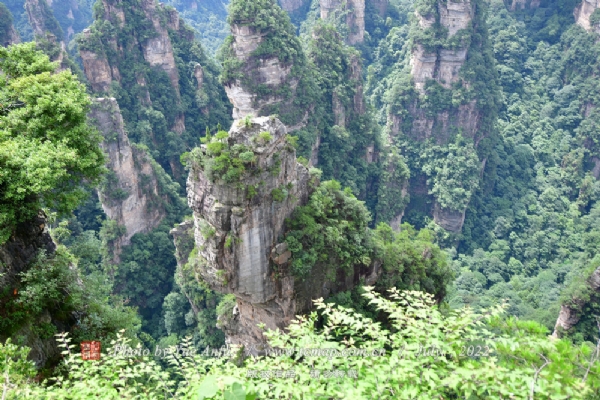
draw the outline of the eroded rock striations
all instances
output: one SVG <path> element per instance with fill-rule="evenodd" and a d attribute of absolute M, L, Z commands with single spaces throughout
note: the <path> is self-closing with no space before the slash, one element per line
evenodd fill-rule
<path fill-rule="evenodd" d="M 35 39 L 42 48 L 52 55 L 51 60 L 59 63 L 59 70 L 65 70 L 70 68 L 68 55 L 63 31 L 60 25 L 54 16 L 53 12 L 46 0 L 26 0 L 24 6 L 28 16 L 29 21 L 33 31 Z"/>
<path fill-rule="evenodd" d="M 440 147 L 440 153 L 429 160 L 430 164 L 442 166 L 448 153 L 448 145 L 459 135 L 476 150 L 481 141 L 492 133 L 497 100 L 493 62 L 487 42 L 487 34 L 482 9 L 475 0 L 454 1 L 429 3 L 423 2 L 417 5 L 416 18 L 412 31 L 414 42 L 410 57 L 410 84 L 397 83 L 394 92 L 402 95 L 397 102 L 393 99 L 387 121 L 391 138 L 407 135 L 416 145 L 427 143 Z M 428 182 L 430 193 L 434 195 L 431 212 L 437 224 L 449 231 L 457 233 L 462 230 L 468 198 L 452 199 L 451 193 L 458 189 L 471 193 L 479 178 L 479 172 L 471 169 L 470 176 L 457 179 L 453 183 L 446 177 L 435 176 L 438 167 L 428 169 L 429 178 Z M 470 187 L 454 187 L 459 181 L 470 182 Z M 486 77 L 482 72 L 482 65 L 487 65 Z M 472 149 L 470 157 L 477 157 Z M 480 165 L 485 165 L 485 160 L 479 160 Z"/>
<path fill-rule="evenodd" d="M 581 4 L 577 6 L 574 12 L 575 19 L 577 24 L 581 26 L 585 29 L 589 31 L 595 31 L 596 33 L 600 33 L 600 21 L 596 20 L 595 23 L 591 20 L 592 15 L 596 10 L 600 8 L 600 0 L 582 0 Z"/>
<path fill-rule="evenodd" d="M 365 0 L 319 0 L 320 6 L 321 19 L 336 19 L 341 15 L 345 15 L 344 21 L 348 29 L 347 43 L 352 45 L 364 42 L 365 26 Z M 384 6 L 381 4 L 376 4 L 381 8 Z M 382 0 L 380 3 L 384 3 Z"/>
<path fill-rule="evenodd" d="M 168 197 L 161 192 L 154 169 L 160 167 L 149 155 L 143 147 L 132 145 L 128 138 L 118 104 L 114 98 L 97 98 L 93 103 L 90 113 L 90 117 L 104 137 L 102 148 L 107 153 L 109 173 L 106 184 L 99 189 L 99 195 L 104 211 L 109 218 L 125 228 L 125 232 L 113 244 L 113 262 L 118 263 L 122 247 L 128 245 L 132 236 L 137 233 L 148 232 L 159 225 L 167 213 L 162 203 L 168 201 Z"/>
<path fill-rule="evenodd" d="M 288 268 L 291 254 L 286 245 L 282 240 L 285 229 L 285 219 L 290 217 L 295 208 L 306 203 L 310 194 L 311 178 L 306 167 L 296 161 L 295 149 L 286 142 L 287 129 L 278 119 L 270 117 L 253 118 L 249 124 L 234 124 L 227 140 L 229 146 L 244 145 L 251 149 L 255 156 L 252 169 L 243 175 L 238 185 L 227 183 L 219 179 L 212 181 L 202 166 L 203 161 L 194 161 L 188 181 L 188 202 L 194 213 L 196 246 L 200 265 L 198 273 L 211 288 L 222 293 L 234 293 L 237 299 L 237 305 L 229 319 L 225 323 L 221 322 L 230 343 L 254 344 L 263 342 L 262 332 L 256 325 L 263 322 L 270 329 L 283 328 L 299 313 L 312 307 L 311 300 L 354 285 L 354 274 L 339 277 L 335 283 L 326 283 L 325 272 L 314 268 L 310 278 L 303 282 L 295 279 Z M 271 139 L 266 143 L 260 139 L 261 132 L 269 132 Z M 201 153 L 200 159 L 208 157 L 205 148 Z"/>

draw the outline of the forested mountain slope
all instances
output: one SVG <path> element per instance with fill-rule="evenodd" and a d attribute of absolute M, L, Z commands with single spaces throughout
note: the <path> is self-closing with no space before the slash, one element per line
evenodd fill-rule
<path fill-rule="evenodd" d="M 270 346 L 298 345 L 293 336 L 302 331 L 314 344 L 347 347 L 378 344 L 390 351 L 405 339 L 413 346 L 430 341 L 450 352 L 443 367 L 423 356 L 409 369 L 395 353 L 360 368 L 365 386 L 326 383 L 319 387 L 334 397 L 356 392 L 356 398 L 470 397 L 470 379 L 483 382 L 474 398 L 494 398 L 501 395 L 584 398 L 600 388 L 596 343 L 600 302 L 600 82 L 600 3 L 595 0 L 346 0 L 207 0 L 116 0 L 80 1 L 12 0 L 0 5 L 0 38 L 6 47 L 20 39 L 37 43 L 0 49 L 0 175 L 1 339 L 22 337 L 40 366 L 59 359 L 51 334 L 64 329 L 77 339 L 112 339 L 122 327 L 134 345 L 150 348 L 174 345 L 190 335 L 189 344 L 201 350 L 229 343 L 265 351 Z M 303 368 L 298 378 L 270 393 L 259 378 L 240 378 L 250 362 L 212 363 L 221 391 L 229 390 L 220 375 L 238 376 L 245 389 L 266 398 L 317 391 L 307 380 L 306 358 L 284 361 Z M 357 310 L 334 330 L 333 310 L 292 323 L 294 316 L 314 311 L 317 298 Z M 196 396 L 205 374 L 183 369 L 193 383 L 186 389 L 175 380 L 146 390 Z M 496 350 L 499 362 L 451 355 L 476 343 Z M 426 321 L 394 302 L 407 299 L 430 317 Z M 381 389 L 372 376 L 378 367 L 392 374 Z M 88 93 L 75 82 L 79 56 Z M 409 383 L 411 374 L 430 376 L 426 383 Z M 14 388 L 28 386 L 26 367 Z M 35 110 L 56 104 L 46 119 Z M 482 320 L 489 331 L 466 328 Z M 43 100 L 54 89 L 61 103 Z M 393 295 L 389 289 L 429 292 Z M 265 334 L 263 328 L 287 330 L 287 334 Z M 484 371 L 458 381 L 469 368 Z M 78 384 L 55 385 L 56 394 Z M 0 356 L 17 350 L 0 344 Z M 153 365 L 166 379 L 173 371 Z M 82 146 L 76 132 L 90 139 Z M 371 294 L 367 284 L 386 298 Z M 417 334 L 404 328 L 419 325 Z"/>
<path fill-rule="evenodd" d="M 454 7 L 416 2 L 417 17 L 410 25 L 393 28 L 375 53 L 377 58 L 370 68 L 367 88 L 371 101 L 382 110 L 380 120 L 401 149 L 411 172 L 410 201 L 403 221 L 426 227 L 432 221 L 458 235 L 452 235 L 439 231 L 438 239 L 455 248 L 450 251 L 457 276 L 450 298 L 451 305 L 489 306 L 505 298 L 511 299 L 511 312 L 521 317 L 538 320 L 552 330 L 562 301 L 588 286 L 586 279 L 597 265 L 590 260 L 597 254 L 596 224 L 594 218 L 598 196 L 598 150 L 594 144 L 598 129 L 595 104 L 597 95 L 598 41 L 594 28 L 593 2 L 515 2 L 508 4 L 495 0 L 490 3 L 449 3 Z M 440 20 L 421 18 L 427 12 Z M 445 212 L 443 205 L 454 207 L 455 211 Z M 587 339 L 592 332 L 590 322 Z"/>

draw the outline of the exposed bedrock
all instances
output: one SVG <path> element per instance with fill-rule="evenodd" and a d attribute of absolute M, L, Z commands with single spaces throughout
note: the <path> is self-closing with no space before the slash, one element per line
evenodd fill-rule
<path fill-rule="evenodd" d="M 595 31 L 596 33 L 600 33 L 600 24 L 592 25 L 590 18 L 592 14 L 596 9 L 600 8 L 600 0 L 582 0 L 581 4 L 580 4 L 575 8 L 574 13 L 575 19 L 577 24 L 581 26 L 585 29 L 589 31 Z"/>
<path fill-rule="evenodd" d="M 352 45 L 364 42 L 365 26 L 365 0 L 319 0 L 320 6 L 320 13 L 321 19 L 335 18 L 337 15 L 346 14 L 344 21 L 348 28 L 349 33 L 348 34 L 347 42 Z M 376 5 L 381 10 L 387 9 L 387 4 L 380 4 L 385 2 L 380 0 Z"/>
<path fill-rule="evenodd" d="M 150 157 L 143 148 L 131 145 L 128 138 L 118 104 L 114 98 L 99 98 L 94 100 L 89 116 L 105 138 L 101 145 L 108 157 L 107 166 L 110 172 L 105 185 L 98 190 L 103 209 L 109 219 L 116 221 L 118 225 L 125 227 L 125 234 L 118 239 L 113 251 L 114 261 L 118 262 L 122 246 L 128 245 L 132 236 L 138 233 L 148 232 L 159 225 L 167 213 L 158 200 L 162 197 Z"/>
<path fill-rule="evenodd" d="M 229 133 L 229 146 L 241 144 L 250 147 L 256 156 L 255 167 L 258 172 L 246 173 L 241 179 L 240 186 L 218 180 L 212 182 L 199 166 L 192 167 L 188 181 L 188 203 L 194 212 L 195 230 L 195 243 L 200 261 L 203 265 L 199 272 L 202 278 L 212 289 L 222 293 L 234 293 L 237 299 L 237 306 L 223 328 L 230 343 L 245 344 L 264 343 L 262 332 L 256 325 L 263 322 L 268 329 L 283 328 L 298 314 L 311 308 L 312 300 L 351 287 L 359 277 L 360 273 L 345 275 L 340 271 L 332 284 L 325 277 L 325 269 L 314 267 L 310 277 L 303 281 L 297 280 L 290 272 L 289 265 L 291 254 L 283 240 L 286 218 L 291 216 L 295 208 L 306 203 L 311 192 L 310 177 L 307 168 L 297 162 L 294 148 L 286 143 L 287 128 L 277 119 L 270 117 L 253 118 L 250 127 L 236 123 Z M 255 138 L 264 131 L 271 133 L 272 140 L 265 144 L 258 144 Z M 369 271 L 359 271 L 373 283 L 379 270 L 374 265 Z M 274 192 L 283 188 L 287 191 L 284 198 L 275 199 Z M 248 189 L 251 185 L 257 191 L 254 196 L 248 196 Z"/>

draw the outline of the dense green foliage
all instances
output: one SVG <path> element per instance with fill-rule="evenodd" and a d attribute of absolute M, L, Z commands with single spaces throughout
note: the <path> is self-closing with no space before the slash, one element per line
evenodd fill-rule
<path fill-rule="evenodd" d="M 270 344 L 279 354 L 242 359 L 237 346 L 226 350 L 198 354 L 189 341 L 166 357 L 170 368 L 164 368 L 150 356 L 130 356 L 114 351 L 116 347 L 132 345 L 124 337 L 113 342 L 100 361 L 82 361 L 65 335 L 57 336 L 64 350 L 66 375 L 48 388 L 31 383 L 34 371 L 23 359 L 25 353 L 9 343 L 0 348 L 2 371 L 6 371 L 7 398 L 34 399 L 143 398 L 214 399 L 287 399 L 310 398 L 396 399 L 468 398 L 483 399 L 510 397 L 517 399 L 555 399 L 559 398 L 586 399 L 600 387 L 600 367 L 594 347 L 588 345 L 574 346 L 567 341 L 549 341 L 544 328 L 537 324 L 505 317 L 503 304 L 479 314 L 469 309 L 456 310 L 444 315 L 437 309 L 431 295 L 418 292 L 390 291 L 390 301 L 367 289 L 365 296 L 373 308 L 386 315 L 394 328 L 388 331 L 380 324 L 347 308 L 333 307 L 317 300 L 316 305 L 326 322 L 322 330 L 315 329 L 317 312 L 292 322 L 287 333 L 276 331 L 265 332 Z M 275 370 L 293 374 L 274 378 Z M 326 377 L 334 373 L 341 377 L 335 379 Z"/>
<path fill-rule="evenodd" d="M 320 184 L 311 196 L 307 205 L 296 209 L 292 217 L 285 222 L 287 230 L 285 240 L 292 254 L 292 273 L 300 279 L 305 279 L 315 267 L 325 268 L 327 279 L 332 280 L 336 279 L 336 271 L 341 269 L 348 273 L 353 273 L 355 267 L 368 268 L 375 263 L 380 263 L 384 271 L 377 284 L 379 290 L 384 291 L 389 288 L 394 287 L 409 290 L 421 290 L 434 294 L 440 302 L 446 294 L 446 286 L 452 280 L 452 274 L 447 265 L 446 256 L 433 241 L 433 234 L 427 230 L 417 231 L 407 224 L 402 226 L 402 232 L 394 232 L 386 223 L 380 223 L 374 231 L 368 228 L 371 217 L 363 202 L 357 200 L 348 187 L 343 192 L 339 183 L 335 181 L 327 181 Z"/>
<path fill-rule="evenodd" d="M 268 104 L 260 114 L 277 116 L 288 126 L 305 124 L 288 139 L 307 163 L 317 155 L 313 146 L 319 141 L 318 165 L 327 181 L 314 188 L 307 205 L 298 208 L 286 224 L 285 240 L 292 253 L 292 273 L 301 281 L 326 270 L 326 279 L 335 281 L 338 268 L 350 274 L 376 267 L 383 269 L 375 289 L 419 290 L 432 295 L 393 293 L 383 299 L 360 286 L 327 300 L 356 311 L 329 308 L 319 301 L 323 314 L 304 317 L 286 333 L 268 333 L 272 346 L 288 348 L 378 346 L 386 349 L 385 357 L 309 357 L 296 350 L 286 357 L 235 360 L 178 357 L 168 369 L 163 362 L 113 357 L 86 364 L 68 355 L 63 380 L 48 389 L 28 381 L 34 372 L 10 343 L 0 347 L 10 397 L 83 398 L 100 393 L 105 397 L 184 398 L 375 398 L 596 398 L 600 384 L 597 352 L 590 343 L 597 341 L 600 295 L 590 287 L 588 278 L 600 265 L 600 185 L 597 180 L 600 169 L 600 46 L 597 34 L 574 25 L 572 14 L 580 0 L 546 2 L 510 12 L 501 0 L 473 0 L 473 21 L 450 38 L 436 0 L 392 1 L 386 15 L 379 15 L 374 2 L 366 1 L 364 44 L 347 47 L 346 9 L 327 22 L 318 22 L 318 0 L 308 3 L 294 17 L 302 35 L 299 39 L 288 15 L 272 0 L 232 0 L 229 10 L 228 24 L 248 28 L 264 37 L 245 64 L 234 55 L 233 35 L 227 38 L 219 56 L 223 71 L 211 62 L 184 23 L 176 32 L 168 23 L 170 7 L 156 9 L 173 45 L 179 78 L 179 95 L 165 72 L 144 61 L 143 46 L 158 34 L 136 0 L 125 0 L 126 25 L 108 19 L 99 5 L 89 38 L 79 40 L 79 47 L 105 57 L 122 75 L 108 92 L 118 98 L 135 149 L 148 153 L 163 196 L 153 196 L 153 206 L 164 209 L 167 217 L 155 231 L 136 235 L 122 251 L 120 265 L 112 265 L 112 251 L 125 228 L 105 218 L 93 198 L 67 221 L 53 226 L 53 235 L 61 244 L 56 255 L 40 258 L 22 277 L 18 298 L 3 288 L 0 330 L 11 335 L 49 310 L 68 326 L 70 312 L 82 316 L 73 330 L 74 339 L 111 337 L 124 326 L 134 340 L 150 348 L 177 344 L 187 335 L 199 350 L 224 344 L 222 328 L 233 315 L 235 296 L 219 296 L 198 278 L 201 266 L 191 236 L 176 245 L 187 262 L 176 263 L 169 227 L 184 218 L 183 191 L 165 172 L 166 167 L 180 184 L 186 179 L 178 162 L 203 169 L 211 181 L 242 187 L 244 177 L 259 172 L 251 146 L 231 145 L 221 125 L 212 134 L 205 127 L 228 124 L 230 109 L 221 86 L 236 82 Z M 35 55 L 26 56 L 34 62 L 0 64 L 3 71 L 0 107 L 0 225 L 6 238 L 12 223 L 24 219 L 43 205 L 67 213 L 84 197 L 77 187 L 84 175 L 96 179 L 101 172 L 96 133 L 81 124 L 84 138 L 64 133 L 65 120 L 84 121 L 87 99 L 69 74 L 53 74 L 54 66 Z M 421 92 L 416 89 L 409 60 L 419 46 L 432 54 L 465 49 L 467 56 L 453 85 L 428 79 Z M 212 1 L 172 0 L 212 54 L 227 33 L 223 3 Z M 582 318 L 563 340 L 548 340 L 562 302 L 577 309 Z M 467 212 L 462 232 L 450 235 L 430 220 L 438 209 Z M 292 69 L 287 80 L 274 88 L 254 73 L 268 58 Z M 64 20 L 68 2 L 54 2 L 52 8 L 62 28 L 84 25 L 86 9 L 73 21 Z M 309 369 L 359 371 L 358 379 L 314 379 Z M 296 368 L 294 379 L 249 378 L 248 372 Z M 112 201 L 122 201 L 127 194 L 109 173 L 102 188 Z M 492 357 L 459 357 L 470 346 L 491 346 Z M 5 1 L 25 39 L 22 10 L 15 12 L 16 0 Z M 39 323 L 33 332 L 46 339 L 56 332 L 55 324 Z M 476 115 L 479 129 L 468 134 L 459 120 Z M 287 199 L 289 186 L 271 190 L 274 203 Z M 431 135 L 424 135 L 413 123 L 419 119 L 433 124 Z M 414 355 L 420 345 L 432 347 L 446 355 Z M 40 39 L 38 46 L 55 56 L 58 48 Z M 183 115 L 188 130 L 179 135 L 173 128 Z M 10 25 L 0 6 L 0 34 Z M 415 10 L 434 24 L 424 27 L 414 16 Z M 246 198 L 253 199 L 258 188 L 247 186 Z M 363 95 L 363 66 L 367 67 L 365 88 L 369 102 Z M 204 74 L 201 89 L 196 79 L 199 66 Z M 191 150 L 205 131 L 202 148 Z M 24 75 L 22 83 L 10 73 L 13 69 Z M 81 158 L 82 143 L 93 143 Z M 599 11 L 593 13 L 591 24 L 600 22 Z M 62 35 L 58 23 L 47 29 Z M 139 318 L 120 299 L 137 308 Z M 501 317 L 502 309 L 519 319 Z M 269 142 L 267 133 L 255 139 Z M 10 58 L 11 47 L 0 58 Z"/>
<path fill-rule="evenodd" d="M 56 252 L 48 253 L 39 249 L 35 259 L 19 271 L 13 271 L 10 265 L 2 265 L 3 286 L 0 290 L 0 338 L 15 337 L 19 343 L 47 343 L 39 346 L 51 346 L 50 340 L 58 330 L 69 329 L 76 340 L 87 340 L 98 338 L 108 340 L 115 337 L 116 331 L 126 328 L 132 336 L 139 330 L 139 321 L 134 310 L 126 305 L 116 296 L 112 296 L 112 287 L 103 274 L 94 267 L 99 257 L 99 242 L 91 231 L 82 236 L 87 240 L 73 244 L 72 254 L 67 247 L 71 234 L 67 221 L 55 225 L 57 215 L 68 215 L 87 195 L 83 181 L 92 184 L 97 183 L 103 171 L 104 158 L 99 146 L 101 138 L 97 131 L 89 126 L 86 116 L 90 102 L 83 85 L 68 71 L 55 73 L 56 64 L 50 62 L 47 56 L 37 50 L 34 42 L 0 49 L 0 68 L 3 72 L 1 87 L 2 107 L 0 139 L 0 186 L 2 190 L 1 222 L 3 245 L 18 224 L 31 224 L 30 218 L 43 207 L 52 212 L 49 221 L 53 238 L 58 245 Z M 57 358 L 48 351 L 48 364 L 57 363 Z M 1 248 L 4 255 L 15 251 L 8 246 Z"/>
<path fill-rule="evenodd" d="M 239 184 L 243 175 L 248 171 L 258 172 L 258 168 L 254 164 L 256 157 L 251 148 L 245 145 L 238 143 L 230 146 L 228 142 L 228 133 L 225 131 L 218 131 L 214 137 L 209 134 L 202 139 L 206 149 L 196 148 L 191 152 L 190 156 L 193 162 L 192 165 L 196 168 L 200 168 L 213 183 L 220 180 L 230 184 Z M 255 139 L 263 141 L 258 135 Z M 269 132 L 265 132 L 270 137 Z"/>
<path fill-rule="evenodd" d="M 485 169 L 484 181 L 468 211 L 459 253 L 455 265 L 460 272 L 455 284 L 456 294 L 453 304 L 489 305 L 503 298 L 511 298 L 511 313 L 539 321 L 552 328 L 559 309 L 560 294 L 566 286 L 574 286 L 569 291 L 575 296 L 585 298 L 585 284 L 579 276 L 599 265 L 591 260 L 598 252 L 598 182 L 590 173 L 597 153 L 598 111 L 588 105 L 595 104 L 600 93 L 597 82 L 599 48 L 595 36 L 574 25 L 561 27 L 561 35 L 541 36 L 546 28 L 540 30 L 540 11 L 525 12 L 521 22 L 505 10 L 502 3 L 496 2 L 489 20 L 491 34 L 504 100 L 498 124 L 501 136 Z M 598 332 L 591 312 L 586 315 L 593 323 L 582 335 L 591 341 Z M 550 8 L 544 12 L 553 12 L 547 23 L 563 18 L 562 11 Z"/>
<path fill-rule="evenodd" d="M 335 181 L 328 181 L 320 184 L 312 195 L 307 205 L 296 209 L 293 216 L 286 224 L 289 230 L 286 234 L 286 242 L 293 255 L 292 270 L 296 276 L 305 277 L 317 263 L 333 267 L 333 273 L 338 267 L 350 272 L 355 265 L 367 265 L 371 263 L 372 251 L 368 236 L 367 225 L 370 219 L 370 215 L 362 203 L 354 197 L 349 189 L 342 191 L 339 183 Z"/>
<path fill-rule="evenodd" d="M 78 259 L 68 251 L 64 245 L 60 245 L 54 254 L 48 255 L 41 252 L 28 269 L 20 274 L 18 288 L 2 287 L 0 305 L 1 303 L 0 335 L 5 338 L 10 337 L 19 332 L 23 335 L 23 328 L 31 329 L 33 336 L 45 340 L 52 338 L 58 329 L 68 327 L 76 340 L 105 340 L 114 338 L 119 329 L 128 329 L 132 335 L 139 330 L 139 320 L 134 310 L 126 306 L 116 298 L 108 299 L 112 289 L 103 279 L 102 275 L 97 273 L 86 274 L 83 270 L 76 267 Z M 12 292 L 16 289 L 16 297 Z"/>
<path fill-rule="evenodd" d="M 318 111 L 323 112 L 319 119 L 322 125 L 318 164 L 325 177 L 338 180 L 362 198 L 366 198 L 368 191 L 367 184 L 377 178 L 379 172 L 377 164 L 367 160 L 367 150 L 370 146 L 372 153 L 380 152 L 379 130 L 372 117 L 370 111 L 366 109 L 362 92 L 362 67 L 359 53 L 343 43 L 341 38 L 332 25 L 317 23 L 312 33 L 312 39 L 309 43 L 307 54 L 317 72 L 317 82 L 322 94 L 321 102 L 323 109 Z"/>
<path fill-rule="evenodd" d="M 0 49 L 0 68 L 4 73 L 0 79 L 0 243 L 5 242 L 15 224 L 33 216 L 42 206 L 66 213 L 72 211 L 86 196 L 85 188 L 81 186 L 82 180 L 94 185 L 104 171 L 104 157 L 99 147 L 101 136 L 88 124 L 86 116 L 90 102 L 83 85 L 68 71 L 54 73 L 56 65 L 50 62 L 47 56 L 35 50 L 35 44 L 29 43 Z"/>

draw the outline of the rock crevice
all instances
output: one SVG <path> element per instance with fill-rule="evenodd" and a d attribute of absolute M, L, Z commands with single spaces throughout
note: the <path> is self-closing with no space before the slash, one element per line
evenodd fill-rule
<path fill-rule="evenodd" d="M 307 168 L 297 162 L 294 148 L 287 143 L 287 129 L 278 119 L 271 117 L 253 118 L 249 124 L 234 124 L 227 139 L 229 146 L 246 145 L 255 153 L 254 169 L 245 173 L 238 186 L 218 179 L 211 181 L 199 163 L 194 162 L 188 180 L 188 202 L 194 213 L 195 233 L 195 244 L 201 269 L 201 278 L 216 292 L 236 294 L 237 303 L 234 315 L 230 315 L 222 325 L 230 343 L 245 344 L 265 343 L 257 324 L 262 323 L 269 329 L 285 328 L 296 315 L 311 308 L 312 300 L 353 286 L 360 275 L 373 284 L 379 272 L 378 265 L 374 265 L 366 270 L 348 274 L 338 271 L 337 279 L 329 282 L 324 268 L 314 267 L 310 277 L 303 282 L 292 275 L 290 265 L 291 253 L 283 241 L 286 218 L 291 217 L 295 208 L 307 203 L 313 181 Z M 268 143 L 261 143 L 256 138 L 262 132 L 269 132 L 272 138 Z"/>
<path fill-rule="evenodd" d="M 101 145 L 108 157 L 107 166 L 110 172 L 108 182 L 98 190 L 103 209 L 109 219 L 117 221 L 118 226 L 125 226 L 125 233 L 118 239 L 113 252 L 115 262 L 119 263 L 119 257 L 122 247 L 128 245 L 132 236 L 138 233 L 148 232 L 159 225 L 166 214 L 165 210 L 157 199 L 162 199 L 154 168 L 145 149 L 130 145 L 118 104 L 114 98 L 97 98 L 94 102 L 89 116 L 105 138 Z"/>

